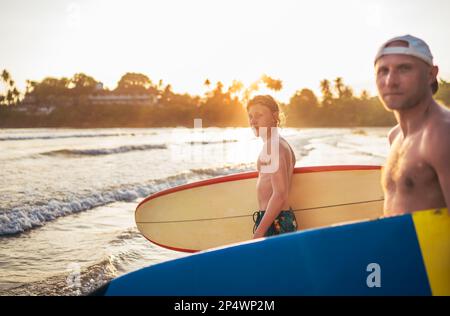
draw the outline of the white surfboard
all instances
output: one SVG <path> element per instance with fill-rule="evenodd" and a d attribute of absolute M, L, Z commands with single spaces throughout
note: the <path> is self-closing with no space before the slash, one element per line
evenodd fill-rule
<path fill-rule="evenodd" d="M 253 233 L 253 214 L 258 208 L 256 197 L 256 186 L 257 172 L 246 172 L 188 184 L 162 191 L 149 196 L 138 205 L 135 214 L 136 223 L 139 230 L 147 239 L 158 245 L 178 251 L 193 252 L 252 239 Z M 290 204 L 296 216 L 299 231 L 307 229 L 378 218 L 382 213 L 384 199 L 380 181 L 381 168 L 377 166 L 327 166 L 323 167 L 304 167 L 295 169 L 290 194 Z"/>

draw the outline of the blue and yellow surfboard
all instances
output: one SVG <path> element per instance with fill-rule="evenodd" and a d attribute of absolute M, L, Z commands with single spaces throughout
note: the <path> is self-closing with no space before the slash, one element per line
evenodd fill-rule
<path fill-rule="evenodd" d="M 450 217 L 447 211 L 433 210 L 417 212 L 412 214 L 320 229 L 314 229 L 243 243 L 190 255 L 186 257 L 148 267 L 116 278 L 96 293 L 104 295 L 150 295 L 223 296 L 332 295 L 450 295 Z"/>

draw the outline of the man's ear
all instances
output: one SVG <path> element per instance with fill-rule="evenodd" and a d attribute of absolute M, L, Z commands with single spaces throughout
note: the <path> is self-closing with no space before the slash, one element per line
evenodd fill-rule
<path fill-rule="evenodd" d="M 435 66 L 435 65 L 430 68 L 429 77 L 429 83 L 432 84 L 436 79 L 437 81 L 437 77 L 439 70 L 438 66 Z"/>

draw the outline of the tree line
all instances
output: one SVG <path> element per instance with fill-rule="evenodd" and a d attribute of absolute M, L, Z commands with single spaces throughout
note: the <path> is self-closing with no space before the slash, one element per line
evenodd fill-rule
<path fill-rule="evenodd" d="M 275 92 L 283 90 L 283 81 L 264 75 L 248 86 L 236 80 L 227 87 L 219 81 L 213 84 L 208 78 L 204 82 L 205 93 L 201 95 L 180 94 L 173 91 L 170 84 L 166 84 L 161 80 L 154 82 L 145 74 L 137 73 L 126 73 L 119 80 L 114 90 L 105 89 L 94 77 L 79 72 L 70 78 L 60 78 L 48 77 L 40 81 L 27 80 L 25 92 L 21 93 L 17 88 L 8 71 L 4 70 L 1 76 L 5 92 L 0 95 L 0 127 L 166 127 L 181 126 L 192 127 L 194 118 L 202 118 L 204 127 L 214 126 L 223 127 L 248 125 L 245 103 L 263 87 Z M 292 95 L 288 103 L 279 103 L 286 117 L 285 126 L 292 127 L 388 126 L 395 125 L 395 119 L 392 113 L 385 110 L 378 98 L 364 91 L 359 95 L 355 95 L 351 86 L 345 84 L 343 78 L 339 77 L 333 80 L 325 79 L 320 82 L 321 95 L 317 97 L 311 89 L 304 88 L 297 91 Z M 140 104 L 115 104 L 101 103 L 91 104 L 90 97 L 97 95 L 151 95 L 156 102 L 152 105 Z M 434 96 L 443 104 L 450 107 L 450 83 L 440 79 L 438 93 Z M 33 110 L 43 106 L 53 106 L 52 112 L 45 115 L 39 115 Z M 33 105 L 26 111 L 15 111 L 19 107 L 23 106 L 27 100 L 32 100 Z"/>

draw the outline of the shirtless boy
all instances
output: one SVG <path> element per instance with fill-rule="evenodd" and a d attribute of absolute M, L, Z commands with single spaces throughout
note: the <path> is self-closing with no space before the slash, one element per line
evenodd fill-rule
<path fill-rule="evenodd" d="M 294 214 L 288 203 L 288 194 L 290 189 L 293 172 L 295 164 L 295 156 L 291 148 L 286 140 L 278 135 L 279 113 L 280 113 L 278 105 L 274 99 L 268 95 L 263 95 L 255 97 L 248 102 L 247 109 L 250 124 L 256 136 L 261 137 L 264 143 L 263 149 L 258 158 L 257 163 L 258 174 L 257 187 L 257 195 L 259 210 L 254 213 L 255 228 L 254 229 L 254 238 L 259 238 L 265 236 L 276 235 L 297 230 L 297 225 Z"/>

